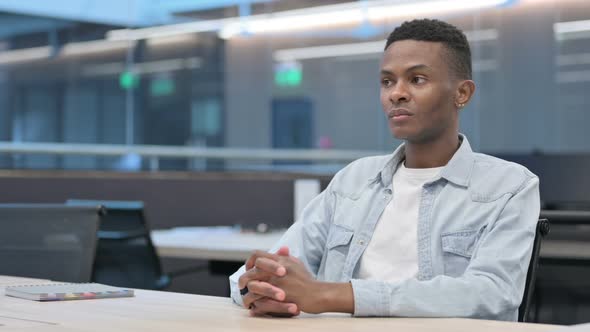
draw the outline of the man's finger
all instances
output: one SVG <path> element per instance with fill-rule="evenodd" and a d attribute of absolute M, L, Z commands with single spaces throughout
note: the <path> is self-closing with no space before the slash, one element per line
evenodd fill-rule
<path fill-rule="evenodd" d="M 295 316 L 300 314 L 300 311 L 295 303 L 286 303 L 280 302 L 267 298 L 262 298 L 262 299 L 255 301 L 250 311 L 251 315 L 256 316 L 270 315 L 277 317 L 290 317 Z"/>
<path fill-rule="evenodd" d="M 265 297 L 251 292 L 248 292 L 247 294 L 242 297 L 244 307 L 248 309 L 251 309 L 253 303 Z"/>
<path fill-rule="evenodd" d="M 277 255 L 262 251 L 258 250 L 257 250 L 253 252 L 253 253 L 248 259 L 245 264 L 246 270 L 249 270 L 253 268 L 255 264 L 256 259 L 260 257 L 262 257 L 275 260 L 279 258 L 278 257 Z"/>
<path fill-rule="evenodd" d="M 253 280 L 260 279 L 260 273 L 257 269 L 253 268 L 251 268 L 241 275 L 238 279 L 238 289 L 242 289 L 247 285 L 249 281 Z"/>
<path fill-rule="evenodd" d="M 262 281 L 253 280 L 248 282 L 247 286 L 249 290 L 249 293 L 252 293 L 263 296 L 279 301 L 283 301 L 286 295 L 283 290 L 266 282 Z"/>
<path fill-rule="evenodd" d="M 238 285 L 239 289 L 243 289 L 250 281 L 256 280 L 263 281 L 268 281 L 270 278 L 278 276 L 274 272 L 270 273 L 262 270 L 255 266 L 247 271 L 239 277 L 238 281 Z M 283 267 L 282 275 L 284 276 L 286 273 L 286 269 Z"/>
<path fill-rule="evenodd" d="M 276 261 L 275 260 L 263 257 L 260 257 L 256 259 L 255 263 L 255 267 L 260 270 L 281 277 L 285 275 L 286 271 L 285 267 Z"/>
<path fill-rule="evenodd" d="M 277 255 L 282 256 L 289 256 L 290 254 L 289 248 L 286 246 L 281 246 L 276 253 Z"/>

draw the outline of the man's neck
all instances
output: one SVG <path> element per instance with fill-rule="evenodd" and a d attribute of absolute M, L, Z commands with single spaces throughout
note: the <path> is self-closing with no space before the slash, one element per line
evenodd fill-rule
<path fill-rule="evenodd" d="M 449 137 L 442 137 L 434 141 L 423 143 L 416 143 L 406 142 L 405 147 L 405 166 L 408 168 L 432 168 L 445 166 L 459 148 L 460 142 L 458 135 L 446 135 Z"/>

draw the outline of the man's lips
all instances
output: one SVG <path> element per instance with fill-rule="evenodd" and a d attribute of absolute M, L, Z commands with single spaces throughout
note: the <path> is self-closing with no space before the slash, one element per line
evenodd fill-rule
<path fill-rule="evenodd" d="M 413 116 L 413 113 L 405 109 L 393 109 L 388 113 L 388 117 L 390 118 L 399 119 L 406 118 L 410 116 Z"/>

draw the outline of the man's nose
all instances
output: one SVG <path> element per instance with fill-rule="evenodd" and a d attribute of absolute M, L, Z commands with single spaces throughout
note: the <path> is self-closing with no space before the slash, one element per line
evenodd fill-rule
<path fill-rule="evenodd" d="M 402 102 L 407 102 L 409 99 L 409 93 L 406 85 L 402 82 L 397 82 L 393 88 L 392 89 L 390 95 L 390 101 L 395 104 Z"/>

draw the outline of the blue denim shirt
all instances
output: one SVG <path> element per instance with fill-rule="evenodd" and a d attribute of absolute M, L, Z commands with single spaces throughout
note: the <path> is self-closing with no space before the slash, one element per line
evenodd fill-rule
<path fill-rule="evenodd" d="M 378 220 L 388 203 L 395 198 L 395 190 L 392 186 L 392 177 L 404 155 L 404 145 L 400 146 L 392 155 L 362 158 L 353 162 L 336 174 L 328 187 L 305 208 L 299 220 L 290 227 L 272 251 L 276 251 L 281 246 L 289 246 L 291 254 L 302 260 L 310 272 L 319 280 L 334 282 L 351 282 L 354 296 L 354 316 L 454 317 L 466 317 L 513 321 L 517 320 L 519 306 L 523 295 L 527 271 L 540 210 L 539 179 L 522 166 L 490 156 L 473 152 L 467 139 L 461 135 L 462 144 L 437 178 L 423 186 L 417 229 L 418 263 L 419 270 L 416 277 L 397 282 L 357 279 L 360 258 L 370 240 Z M 237 285 L 238 278 L 245 271 L 243 267 L 230 277 L 231 294 L 236 303 L 243 304 Z"/>

